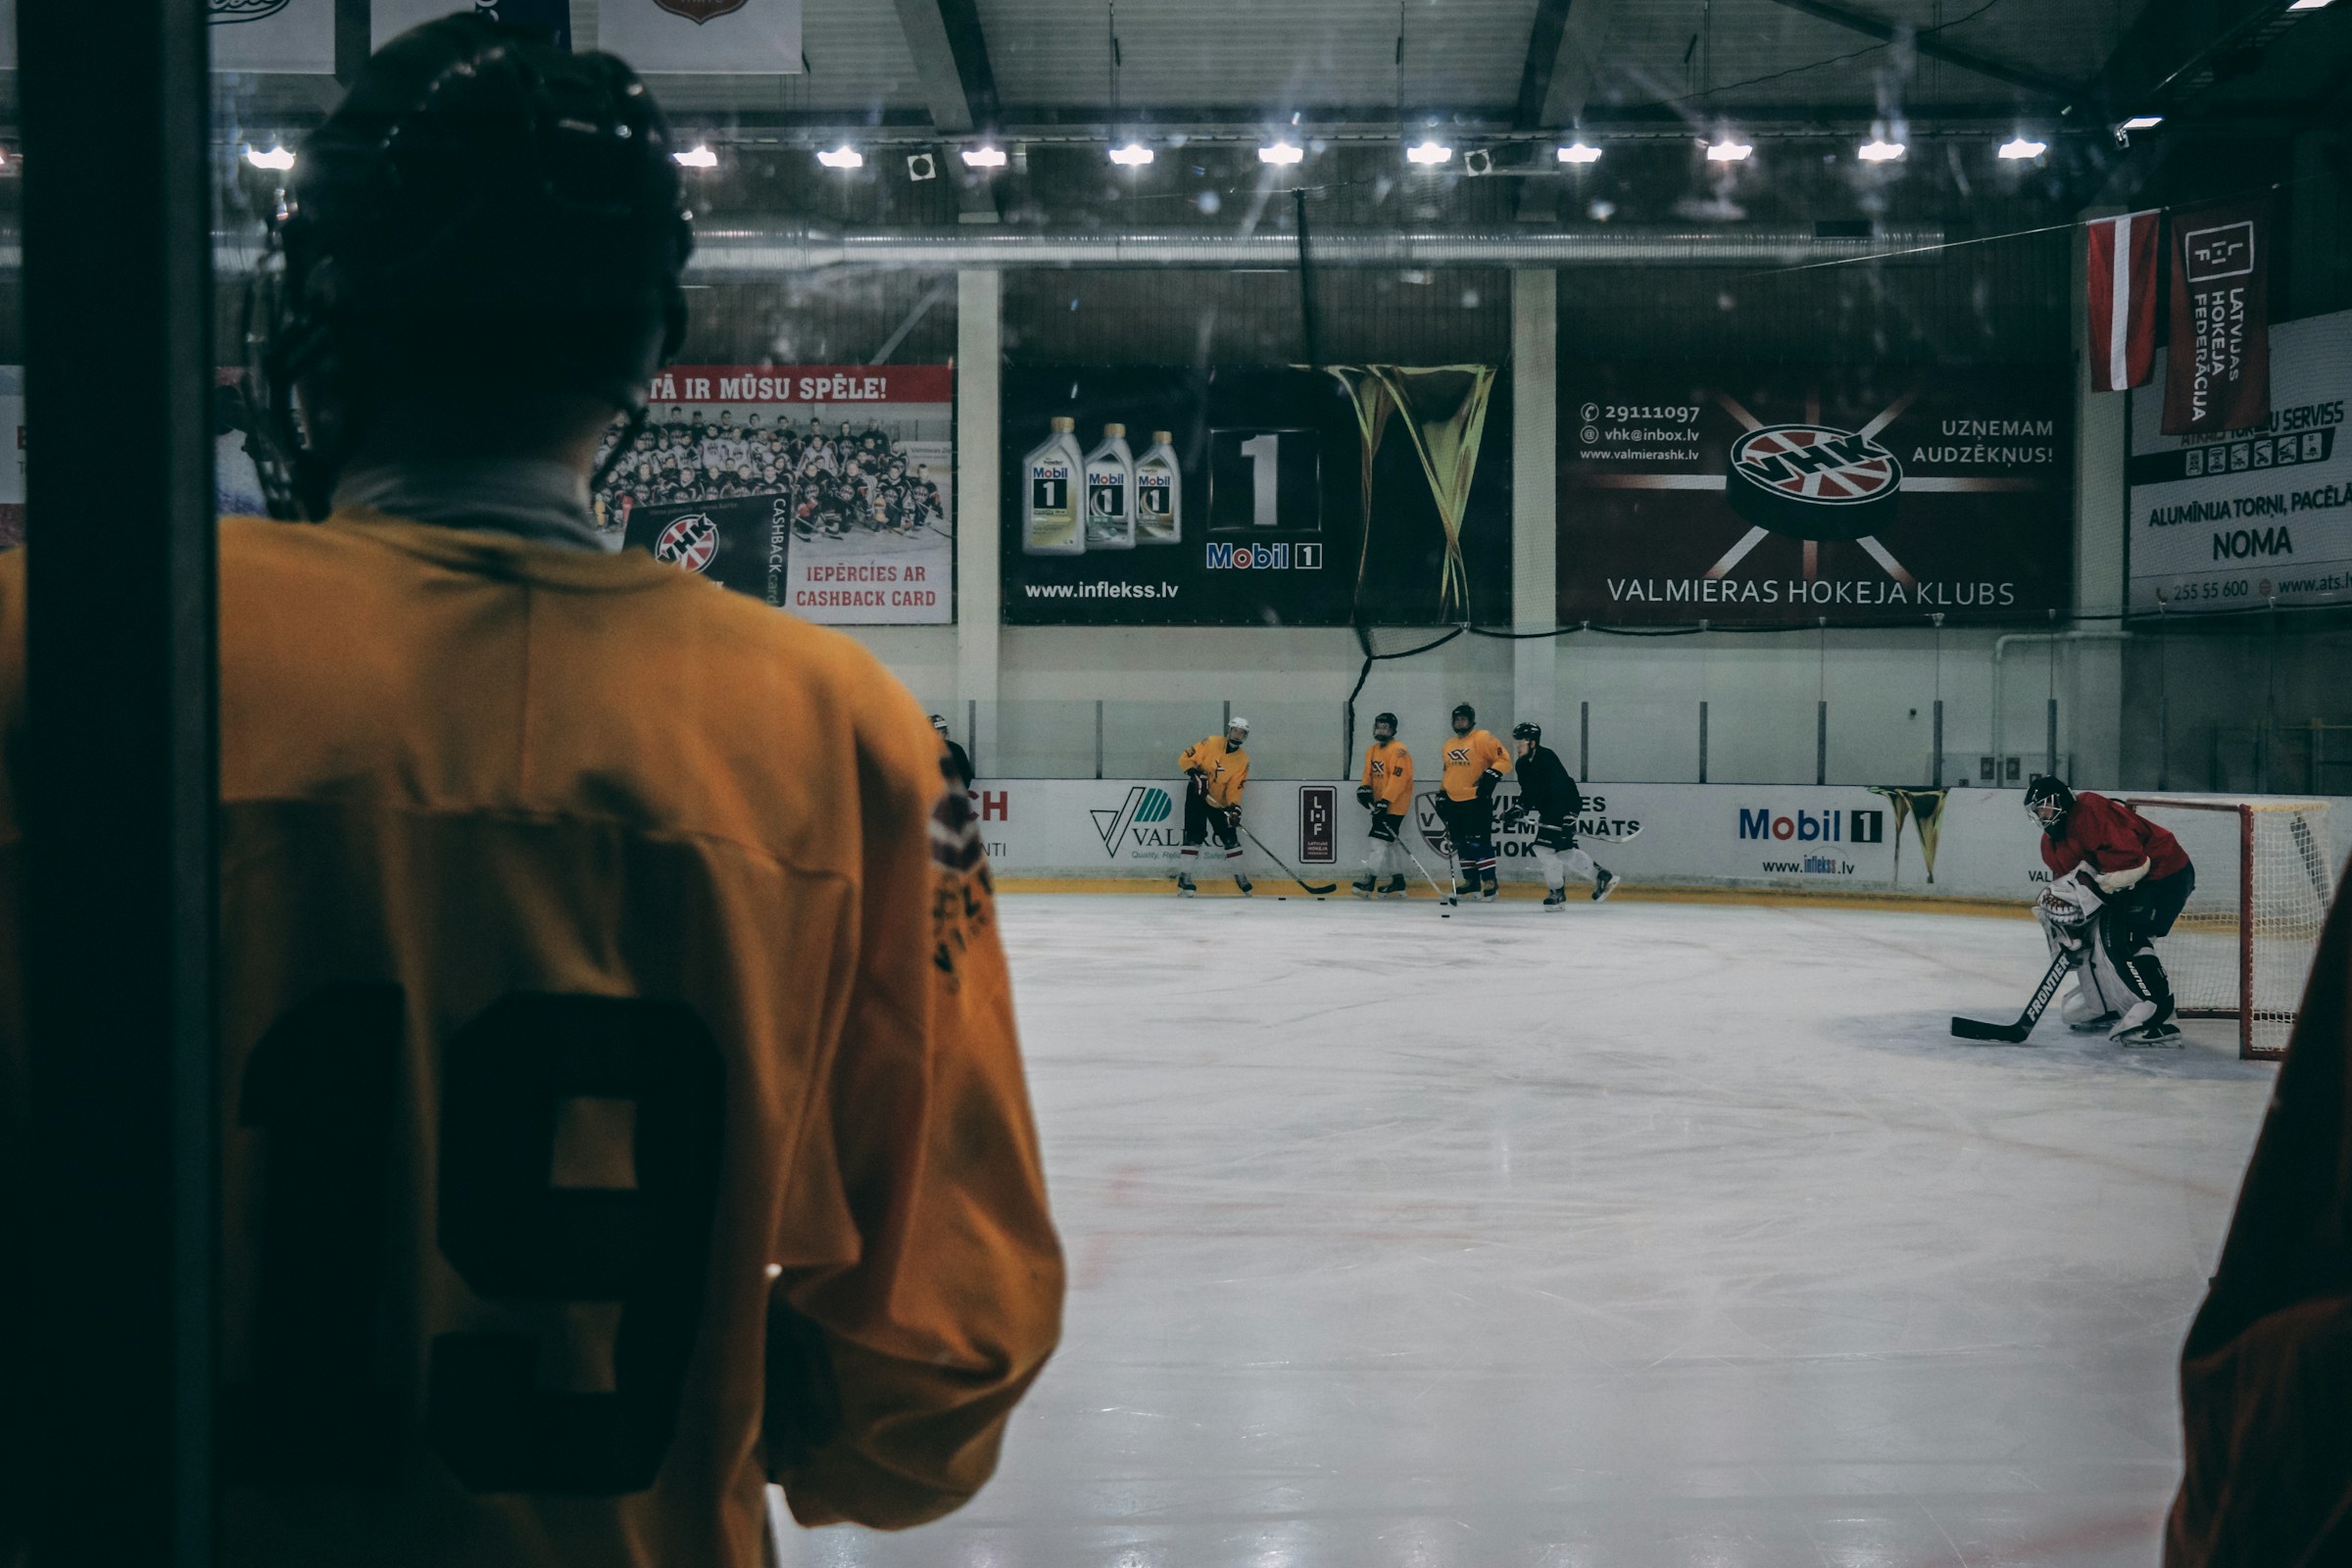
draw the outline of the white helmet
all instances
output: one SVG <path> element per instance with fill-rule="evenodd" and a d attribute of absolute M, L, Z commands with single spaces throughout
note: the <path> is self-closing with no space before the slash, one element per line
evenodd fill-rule
<path fill-rule="evenodd" d="M 1250 722 L 1247 718 L 1236 715 L 1228 718 L 1226 727 L 1228 732 L 1238 729 L 1246 736 L 1249 732 L 1250 727 Z"/>

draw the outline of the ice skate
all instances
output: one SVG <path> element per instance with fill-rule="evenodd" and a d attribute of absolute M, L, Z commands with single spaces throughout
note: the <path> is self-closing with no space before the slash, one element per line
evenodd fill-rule
<path fill-rule="evenodd" d="M 1197 890 L 1193 877 L 1189 872 L 1180 871 L 1177 876 L 1177 891 L 1180 897 L 1190 898 L 1196 896 Z"/>
<path fill-rule="evenodd" d="M 1357 899 L 1369 900 L 1375 897 L 1377 889 L 1377 879 L 1375 873 L 1367 872 L 1351 883 L 1351 891 Z"/>
<path fill-rule="evenodd" d="M 1498 881 L 1493 873 L 1486 873 L 1481 880 L 1479 895 L 1481 902 L 1490 903 L 1497 901 L 1499 894 Z"/>
<path fill-rule="evenodd" d="M 1568 899 L 1564 887 L 1555 887 L 1548 890 L 1542 906 L 1546 912 L 1563 909 Z"/>
<path fill-rule="evenodd" d="M 1409 890 L 1406 878 L 1400 873 L 1393 875 L 1391 881 L 1380 890 L 1379 896 L 1383 899 L 1403 899 L 1409 897 Z"/>
<path fill-rule="evenodd" d="M 2142 1000 L 2126 1008 L 2110 1033 L 2110 1040 L 2120 1044 L 2146 1044 L 2156 1037 L 2156 1031 L 2164 1030 L 2177 1037 L 2179 1030 L 2172 1022 L 2176 1008 L 2169 996 L 2162 1001 Z"/>
<path fill-rule="evenodd" d="M 1617 875 L 1601 867 L 1597 872 L 1591 897 L 1592 902 L 1597 903 L 1606 902 L 1614 892 L 1620 880 Z"/>
<path fill-rule="evenodd" d="M 2128 1048 L 2180 1048 L 2184 1046 L 2184 1037 L 2177 1025 L 2168 1021 L 2152 1021 L 2133 1029 L 2120 1032 L 2111 1037 L 2115 1044 Z"/>
<path fill-rule="evenodd" d="M 1252 894 L 1252 884 L 1247 876 L 1240 873 L 1235 873 L 1234 880 L 1238 891 L 1242 896 L 1247 897 Z"/>

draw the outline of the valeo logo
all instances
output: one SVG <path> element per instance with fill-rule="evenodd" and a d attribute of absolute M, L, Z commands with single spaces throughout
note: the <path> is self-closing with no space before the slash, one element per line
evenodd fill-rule
<path fill-rule="evenodd" d="M 1154 786 L 1136 785 L 1130 788 L 1124 801 L 1116 808 L 1093 808 L 1089 813 L 1107 856 L 1116 858 L 1120 844 L 1130 828 L 1165 822 L 1173 815 L 1173 802 L 1168 790 Z"/>

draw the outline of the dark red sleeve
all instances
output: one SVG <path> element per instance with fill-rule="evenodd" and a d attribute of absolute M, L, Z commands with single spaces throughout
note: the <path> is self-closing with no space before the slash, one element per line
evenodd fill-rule
<path fill-rule="evenodd" d="M 2074 863 L 2088 863 L 2096 873 L 2110 873 L 2127 870 L 2152 858 L 2142 836 L 2152 825 L 2097 794 L 2078 794 L 2075 808 L 2070 814 L 2064 846 L 2076 856 Z M 2162 874 L 2160 868 L 2151 864 L 2151 874 Z"/>

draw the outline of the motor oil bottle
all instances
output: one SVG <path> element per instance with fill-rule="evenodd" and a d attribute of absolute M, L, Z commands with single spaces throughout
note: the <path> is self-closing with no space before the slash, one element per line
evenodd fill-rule
<path fill-rule="evenodd" d="M 1113 422 L 1105 424 L 1102 442 L 1085 459 L 1087 504 L 1086 546 L 1088 550 L 1133 549 L 1137 541 L 1134 463 L 1125 439 L 1125 425 Z"/>
<path fill-rule="evenodd" d="M 1023 552 L 1032 555 L 1081 555 L 1087 548 L 1081 477 L 1084 464 L 1074 435 L 1075 417 L 1064 416 L 1051 418 L 1052 434 L 1024 459 Z"/>
<path fill-rule="evenodd" d="M 1139 543 L 1152 545 L 1181 543 L 1181 473 L 1170 431 L 1154 430 L 1151 449 L 1135 465 L 1135 493 L 1136 536 Z"/>

